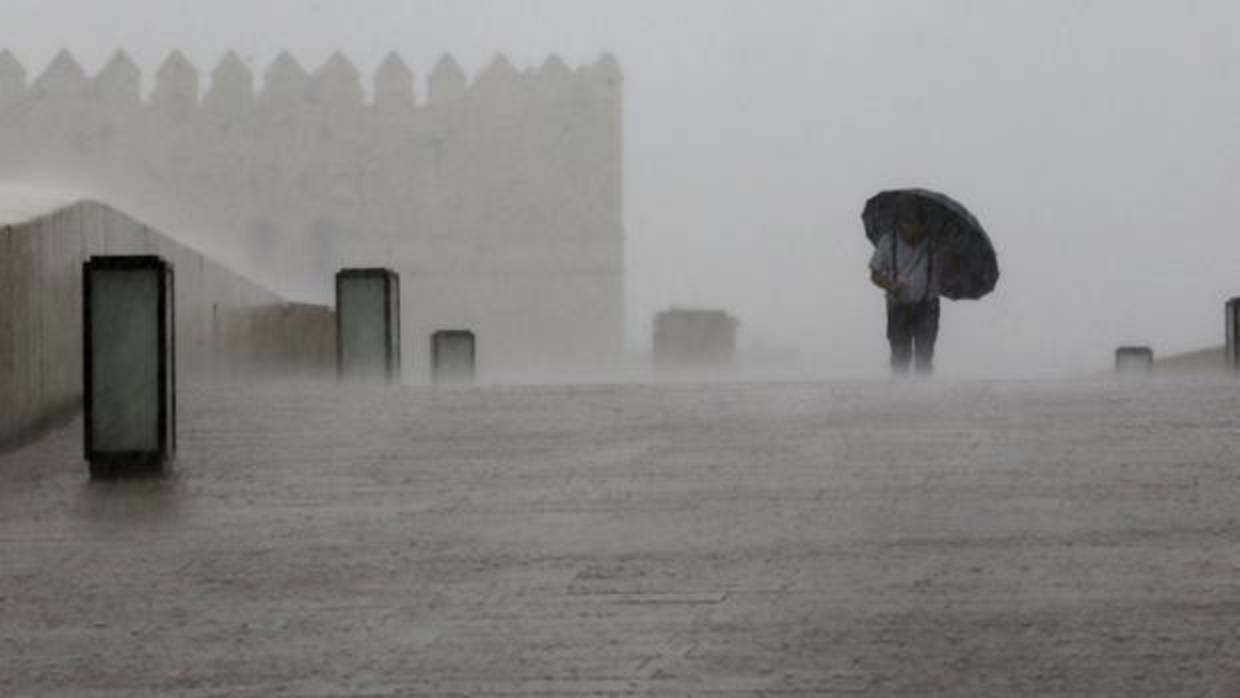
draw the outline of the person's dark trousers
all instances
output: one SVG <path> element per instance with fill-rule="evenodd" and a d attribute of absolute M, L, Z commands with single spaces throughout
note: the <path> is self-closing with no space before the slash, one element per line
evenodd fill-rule
<path fill-rule="evenodd" d="M 888 302 L 888 315 L 887 334 L 891 349 L 891 365 L 893 373 L 902 375 L 907 373 L 911 363 L 915 363 L 917 374 L 932 374 L 935 344 L 939 327 L 940 303 L 937 297 L 920 303 L 902 304 Z"/>

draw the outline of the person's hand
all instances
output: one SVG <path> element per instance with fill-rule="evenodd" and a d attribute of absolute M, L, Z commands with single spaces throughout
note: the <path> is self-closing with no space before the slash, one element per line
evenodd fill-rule
<path fill-rule="evenodd" d="M 897 292 L 906 287 L 907 283 L 892 276 L 889 276 L 877 270 L 872 270 L 871 275 L 872 283 L 882 289 L 891 292 Z"/>

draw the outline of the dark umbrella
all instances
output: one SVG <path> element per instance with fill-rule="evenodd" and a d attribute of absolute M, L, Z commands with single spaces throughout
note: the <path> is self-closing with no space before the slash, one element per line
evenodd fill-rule
<path fill-rule="evenodd" d="M 903 193 L 915 196 L 921 204 L 936 264 L 940 264 L 940 294 L 950 299 L 956 300 L 981 298 L 993 290 L 999 278 L 999 271 L 995 251 L 987 234 L 979 222 L 963 205 L 943 194 L 923 189 L 906 189 L 881 192 L 867 201 L 862 216 L 867 238 L 876 245 L 887 232 L 895 233 L 897 202 Z"/>

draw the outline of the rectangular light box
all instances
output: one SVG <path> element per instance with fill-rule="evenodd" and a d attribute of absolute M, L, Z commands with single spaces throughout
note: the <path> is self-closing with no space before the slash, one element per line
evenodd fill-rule
<path fill-rule="evenodd" d="M 110 477 L 163 470 L 174 458 L 176 446 L 176 408 L 174 271 L 172 265 L 157 256 L 95 256 L 83 264 L 84 451 L 93 477 Z"/>
<path fill-rule="evenodd" d="M 436 384 L 467 384 L 475 381 L 476 369 L 476 344 L 474 332 L 466 330 L 441 330 L 432 334 L 432 378 Z"/>
<path fill-rule="evenodd" d="M 355 382 L 397 383 L 401 380 L 400 349 L 400 292 L 398 275 L 391 270 L 378 268 L 340 270 L 336 277 L 336 291 L 338 374 L 341 380 Z"/>

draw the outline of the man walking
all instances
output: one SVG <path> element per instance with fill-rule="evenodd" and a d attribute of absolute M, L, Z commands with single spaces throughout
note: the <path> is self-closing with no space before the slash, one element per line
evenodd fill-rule
<path fill-rule="evenodd" d="M 933 370 L 934 349 L 938 333 L 940 311 L 939 290 L 940 286 L 931 243 L 928 237 L 921 202 L 913 194 L 902 194 L 896 203 L 895 229 L 880 237 L 870 263 L 871 281 L 886 292 L 887 310 L 887 335 L 891 350 L 891 365 L 894 375 L 906 375 L 912 362 L 918 374 L 929 375 Z"/>

